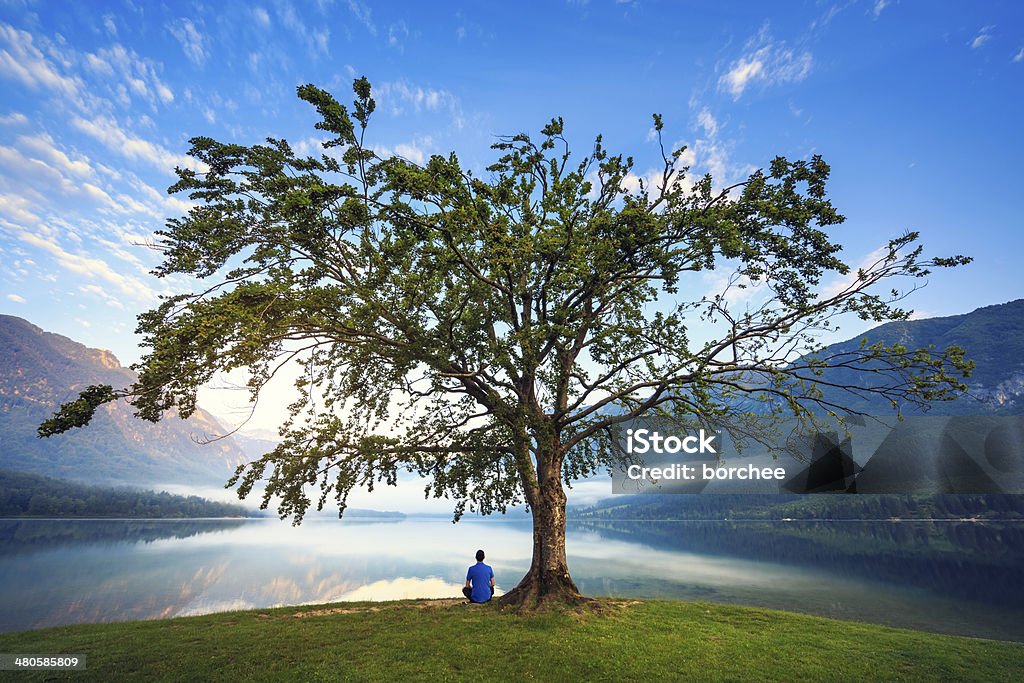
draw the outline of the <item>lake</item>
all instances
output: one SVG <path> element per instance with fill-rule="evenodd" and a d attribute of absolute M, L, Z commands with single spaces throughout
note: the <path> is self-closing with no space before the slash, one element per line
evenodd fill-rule
<path fill-rule="evenodd" d="M 449 520 L 411 517 L 398 521 L 309 519 L 300 528 L 274 519 L 238 520 L 0 520 L 0 632 L 67 624 L 174 617 L 231 610 L 350 600 L 457 597 L 476 548 L 485 548 L 500 590 L 510 590 L 527 570 L 532 547 L 529 523 L 468 517 L 454 526 Z M 698 600 L 768 607 L 838 618 L 981 637 L 1024 641 L 1024 524 L 923 522 L 656 522 L 571 522 L 567 542 L 571 571 L 581 590 L 588 595 Z"/>

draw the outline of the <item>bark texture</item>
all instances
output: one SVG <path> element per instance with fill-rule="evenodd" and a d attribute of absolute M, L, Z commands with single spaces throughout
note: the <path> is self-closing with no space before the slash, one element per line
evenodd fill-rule
<path fill-rule="evenodd" d="M 530 569 L 516 587 L 499 600 L 500 604 L 526 610 L 533 610 L 548 604 L 578 604 L 590 601 L 581 595 L 570 575 L 566 555 L 565 537 L 566 527 L 566 496 L 560 479 L 561 459 L 556 456 L 542 459 L 537 474 L 537 486 L 531 491 L 529 485 L 527 497 L 530 502 L 533 519 L 533 551 Z"/>

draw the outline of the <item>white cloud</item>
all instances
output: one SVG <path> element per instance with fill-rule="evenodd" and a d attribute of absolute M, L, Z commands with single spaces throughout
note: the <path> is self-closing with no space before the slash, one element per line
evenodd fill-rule
<path fill-rule="evenodd" d="M 691 168 L 697 165 L 697 155 L 694 147 L 687 147 L 677 159 L 676 168 Z M 674 147 L 677 149 L 683 145 L 679 143 Z"/>
<path fill-rule="evenodd" d="M 29 209 L 34 208 L 29 200 L 23 194 L 0 194 L 0 213 L 7 216 L 20 226 L 34 225 L 38 225 L 42 220 Z"/>
<path fill-rule="evenodd" d="M 635 194 L 641 193 L 641 187 L 651 196 L 656 197 L 663 178 L 662 171 L 651 169 L 642 176 L 633 172 L 627 173 L 620 182 L 620 187 L 626 191 Z"/>
<path fill-rule="evenodd" d="M 50 239 L 14 226 L 10 226 L 14 234 L 24 242 L 50 254 L 60 266 L 79 275 L 92 279 L 99 279 L 114 285 L 119 291 L 136 299 L 149 299 L 155 296 L 153 291 L 143 282 L 137 278 L 126 275 L 112 268 L 101 259 L 86 255 L 67 251 L 57 243 L 55 239 Z"/>
<path fill-rule="evenodd" d="M 188 213 L 195 205 L 191 202 L 159 191 L 133 175 L 128 182 L 139 195 L 152 206 L 159 207 L 163 217 L 170 215 L 182 215 Z"/>
<path fill-rule="evenodd" d="M 101 212 L 122 214 L 141 213 L 160 219 L 165 217 L 160 211 L 127 195 L 119 194 L 116 199 L 103 187 L 97 169 L 113 179 L 119 177 L 118 172 L 108 173 L 109 169 L 101 164 L 93 165 L 87 157 L 77 156 L 73 158 L 57 147 L 48 135 L 42 134 L 34 136 L 22 136 L 17 139 L 18 148 L 0 146 L 0 162 L 8 173 L 0 178 L 0 187 L 10 191 L 0 201 L 0 211 L 25 225 L 38 225 L 39 219 L 28 208 L 45 208 L 53 203 L 55 191 L 67 196 L 84 198 L 100 206 Z M 20 201 L 13 201 L 12 197 L 20 197 Z"/>
<path fill-rule="evenodd" d="M 319 158 L 326 153 L 323 145 L 324 140 L 313 137 L 308 137 L 296 141 L 291 144 L 293 150 L 297 157 L 306 157 L 311 156 L 315 158 Z"/>
<path fill-rule="evenodd" d="M 156 81 L 154 84 L 156 88 L 156 92 L 159 98 L 166 104 L 172 102 L 174 99 L 174 95 L 172 90 L 162 82 Z"/>
<path fill-rule="evenodd" d="M 115 23 L 112 15 L 105 15 L 103 18 L 103 23 L 104 27 L 109 35 L 113 37 L 116 37 L 118 33 L 117 27 Z"/>
<path fill-rule="evenodd" d="M 724 83 L 734 98 L 738 99 L 750 82 L 763 77 L 764 62 L 756 55 L 750 58 L 741 57 L 720 80 L 720 83 Z"/>
<path fill-rule="evenodd" d="M 196 65 L 203 65 L 208 55 L 204 44 L 206 41 L 205 36 L 199 31 L 191 20 L 187 18 L 182 18 L 167 25 L 167 29 L 180 44 L 186 57 Z"/>
<path fill-rule="evenodd" d="M 992 38 L 991 32 L 996 27 L 993 25 L 989 25 L 982 28 L 970 44 L 971 49 L 977 49 L 981 47 Z"/>
<path fill-rule="evenodd" d="M 872 11 L 874 18 L 878 18 L 882 12 L 889 4 L 888 0 L 877 0 L 874 5 Z"/>
<path fill-rule="evenodd" d="M 90 284 L 79 287 L 79 291 L 99 297 L 109 305 L 123 311 L 125 307 L 117 297 L 113 296 L 100 286 L 95 284 Z"/>
<path fill-rule="evenodd" d="M 422 165 L 426 159 L 428 154 L 427 149 L 431 147 L 433 143 L 431 136 L 425 136 L 410 142 L 397 144 L 392 147 L 384 146 L 375 146 L 372 150 L 382 158 L 387 158 L 391 156 L 398 156 L 418 164 Z"/>
<path fill-rule="evenodd" d="M 414 144 L 400 144 L 395 146 L 395 153 L 400 156 L 412 161 L 417 164 L 423 164 L 425 160 L 425 154 L 423 150 Z"/>
<path fill-rule="evenodd" d="M 143 160 L 169 173 L 175 166 L 179 166 L 199 170 L 205 170 L 205 166 L 192 157 L 173 153 L 159 145 L 123 131 L 116 121 L 107 117 L 97 117 L 91 120 L 87 120 L 80 117 L 74 117 L 71 122 L 74 127 L 96 139 L 112 150 L 120 153 L 130 159 Z"/>
<path fill-rule="evenodd" d="M 837 295 L 841 293 L 851 286 L 857 283 L 859 270 L 863 270 L 868 271 L 887 255 L 888 249 L 884 247 L 879 247 L 867 255 L 858 266 L 852 267 L 846 275 L 838 276 L 831 282 L 824 287 L 821 292 L 821 299 L 826 299 Z"/>
<path fill-rule="evenodd" d="M 72 100 L 78 101 L 82 82 L 77 78 L 67 77 L 59 73 L 54 65 L 34 43 L 32 35 L 3 23 L 0 27 L 0 42 L 7 45 L 0 52 L 0 72 L 8 77 L 19 81 L 31 88 L 44 88 L 55 91 Z"/>
<path fill-rule="evenodd" d="M 144 203 L 133 197 L 123 193 L 119 193 L 115 199 L 111 199 L 112 208 L 118 213 L 124 214 L 129 213 L 144 214 L 159 219 L 166 218 L 163 214 L 152 206 Z"/>
<path fill-rule="evenodd" d="M 269 14 L 266 9 L 260 7 L 256 7 L 253 11 L 255 17 L 258 23 L 264 27 L 269 27 L 270 23 L 270 18 Z"/>
<path fill-rule="evenodd" d="M 76 189 L 74 184 L 67 180 L 60 171 L 41 160 L 27 156 L 19 150 L 11 147 L 0 146 L 0 164 L 7 173 L 4 180 L 8 183 L 15 181 L 20 184 L 28 185 L 31 189 L 38 190 L 45 188 L 56 188 L 71 194 Z"/>
<path fill-rule="evenodd" d="M 716 193 L 727 187 L 745 179 L 758 168 L 754 165 L 733 160 L 731 153 L 733 146 L 730 141 L 721 139 L 722 125 L 706 106 L 702 106 L 695 98 L 690 103 L 691 110 L 697 111 L 696 122 L 702 132 L 694 141 L 677 140 L 666 146 L 666 150 L 684 149 L 674 163 L 676 175 L 672 181 L 685 192 L 691 191 L 694 179 L 709 173 L 712 177 L 712 191 Z M 622 188 L 634 193 L 639 191 L 641 181 L 648 192 L 656 195 L 663 183 L 663 168 L 659 167 L 629 173 L 620 184 Z M 596 189 L 597 179 L 595 173 L 589 180 Z M 734 188 L 729 197 L 735 197 L 742 189 Z M 653 132 L 647 136 L 649 141 L 657 138 Z"/>
<path fill-rule="evenodd" d="M 699 142 L 694 147 L 695 158 L 699 159 L 702 170 L 711 174 L 716 187 L 726 186 L 736 180 L 741 171 L 732 167 L 728 152 L 723 144 L 716 142 L 703 144 Z"/>
<path fill-rule="evenodd" d="M 745 53 L 732 63 L 727 71 L 719 78 L 719 87 L 729 92 L 734 100 L 738 100 L 747 88 L 756 83 L 766 86 L 790 82 L 799 82 L 806 78 L 813 66 L 813 58 L 809 51 L 789 48 L 786 43 L 773 41 L 765 26 L 745 47 Z"/>
<path fill-rule="evenodd" d="M 374 97 L 382 106 L 386 105 L 393 115 L 400 115 L 406 106 L 412 106 L 416 113 L 422 110 L 435 111 L 444 107 L 455 113 L 458 109 L 458 101 L 449 91 L 441 89 L 426 88 L 403 81 L 385 82 L 374 88 Z"/>
<path fill-rule="evenodd" d="M 28 118 L 23 114 L 19 112 L 15 112 L 4 116 L 0 116 L 0 125 L 24 125 L 28 123 Z"/>
<path fill-rule="evenodd" d="M 314 31 L 308 28 L 299 17 L 293 5 L 287 0 L 276 0 L 275 10 L 282 26 L 289 30 L 306 43 L 310 51 L 315 54 L 327 54 L 329 31 L 325 28 L 319 31 Z"/>
<path fill-rule="evenodd" d="M 125 106 L 129 106 L 131 102 L 129 90 L 155 107 L 158 100 L 164 104 L 174 101 L 174 92 L 159 78 L 157 66 L 152 62 L 139 56 L 134 50 L 127 49 L 122 45 L 116 43 L 108 48 L 101 48 L 95 53 L 85 54 L 84 63 L 87 69 L 96 74 L 110 78 L 117 76 L 123 81 L 114 86 L 115 97 Z"/>
<path fill-rule="evenodd" d="M 144 97 L 148 96 L 149 92 L 145 82 L 137 78 L 129 78 L 128 81 L 129 88 L 138 95 Z"/>
<path fill-rule="evenodd" d="M 27 303 L 26 299 L 16 294 L 11 293 L 6 296 L 7 300 L 16 303 L 23 304 Z"/>
<path fill-rule="evenodd" d="M 770 290 L 765 286 L 763 281 L 753 281 L 745 275 L 737 275 L 727 264 L 710 271 L 705 271 L 702 275 L 702 279 L 708 287 L 704 295 L 711 300 L 721 295 L 723 303 L 730 307 L 739 307 L 761 302 L 766 295 L 770 294 Z"/>
<path fill-rule="evenodd" d="M 370 8 L 365 4 L 359 0 L 348 0 L 348 5 L 349 9 L 359 22 L 364 25 L 371 35 L 377 36 L 377 28 L 372 20 Z"/>
<path fill-rule="evenodd" d="M 461 596 L 461 586 L 436 577 L 425 578 L 405 577 L 401 577 L 390 580 L 379 580 L 344 593 L 332 599 L 332 601 L 382 601 L 408 599 L 433 599 L 457 597 Z M 496 595 L 501 593 L 496 589 Z"/>
<path fill-rule="evenodd" d="M 90 113 L 110 109 L 115 106 L 126 107 L 131 106 L 131 94 L 144 99 L 154 107 L 160 103 L 167 104 L 174 100 L 173 92 L 159 77 L 159 65 L 116 43 L 108 48 L 100 48 L 94 53 L 80 53 L 70 48 L 66 40 L 58 33 L 53 40 L 34 35 L 0 23 L 0 75 L 19 82 L 32 89 L 47 89 L 57 95 L 57 106 Z M 121 82 L 105 83 L 93 77 L 86 86 L 83 76 L 98 76 L 108 79 L 119 79 Z"/>
<path fill-rule="evenodd" d="M 71 174 L 83 178 L 93 178 L 95 174 L 88 158 L 76 155 L 77 159 L 72 159 L 62 150 L 57 148 L 54 139 L 47 134 L 39 134 L 32 136 L 21 136 L 17 139 L 17 143 L 20 148 L 34 153 L 36 158 L 50 163 Z"/>
<path fill-rule="evenodd" d="M 258 74 L 260 71 L 260 64 L 262 60 L 262 52 L 250 52 L 247 58 L 247 65 L 251 71 Z"/>
<path fill-rule="evenodd" d="M 328 54 L 329 50 L 329 38 L 330 34 L 328 29 L 325 28 L 318 31 L 314 31 L 312 35 L 312 43 L 317 51 L 324 54 Z"/>
<path fill-rule="evenodd" d="M 698 115 L 698 123 L 704 130 L 706 135 L 710 138 L 716 138 L 718 130 L 718 125 L 717 121 L 705 106 Z"/>
<path fill-rule="evenodd" d="M 396 24 L 390 24 L 388 34 L 388 46 L 397 48 L 401 51 L 403 42 L 411 35 L 407 25 L 404 21 L 400 21 Z"/>
<path fill-rule="evenodd" d="M 98 203 L 107 205 L 107 206 L 116 210 L 118 206 L 106 191 L 99 187 L 91 183 L 86 182 L 80 186 L 83 193 Z"/>
<path fill-rule="evenodd" d="M 808 29 L 810 33 L 815 33 L 828 26 L 840 13 L 846 9 L 848 5 L 842 5 L 836 4 L 829 7 L 825 13 L 811 22 Z"/>
<path fill-rule="evenodd" d="M 1011 60 L 1014 63 L 1018 63 L 1024 61 L 1024 48 L 1021 48 Z"/>
<path fill-rule="evenodd" d="M 109 63 L 97 55 L 92 53 L 88 53 L 85 58 L 85 64 L 86 68 L 96 74 L 110 77 L 114 75 L 114 70 L 110 63 Z"/>
<path fill-rule="evenodd" d="M 287 0 L 277 0 L 276 5 L 276 12 L 283 25 L 289 29 L 298 32 L 306 33 L 306 27 L 299 18 L 292 4 Z"/>
<path fill-rule="evenodd" d="M 722 126 L 707 107 L 702 107 L 695 100 L 690 104 L 693 109 L 700 108 L 696 121 L 703 131 L 704 136 L 687 145 L 685 150 L 676 163 L 677 168 L 689 167 L 691 177 L 698 177 L 708 173 L 712 176 L 714 190 L 720 189 L 745 179 L 758 168 L 754 165 L 734 160 L 731 154 L 733 145 L 730 141 L 721 138 Z M 684 141 L 677 141 L 672 144 L 673 150 L 683 146 Z M 732 197 L 741 190 L 734 189 Z"/>

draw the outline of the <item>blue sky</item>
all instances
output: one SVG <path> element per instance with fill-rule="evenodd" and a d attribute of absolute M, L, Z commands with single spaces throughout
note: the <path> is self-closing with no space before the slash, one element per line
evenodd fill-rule
<path fill-rule="evenodd" d="M 174 165 L 189 165 L 187 139 L 197 134 L 250 144 L 270 135 L 289 138 L 301 151 L 316 151 L 315 113 L 293 95 L 296 85 L 312 81 L 348 100 L 352 76 L 367 75 L 379 101 L 369 144 L 417 160 L 454 149 L 466 164 L 480 170 L 494 158 L 488 147 L 497 135 L 537 130 L 553 116 L 563 116 L 577 151 L 586 152 L 598 132 L 611 150 L 634 155 L 640 175 L 656 166 L 659 156 L 649 134 L 653 111 L 665 116 L 667 141 L 689 143 L 694 171 L 734 181 L 780 154 L 799 159 L 818 152 L 833 166 L 832 199 L 849 220 L 836 234 L 850 263 L 858 264 L 886 240 L 908 229 L 920 230 L 929 253 L 973 255 L 974 265 L 935 275 L 910 303 L 922 315 L 954 314 L 1024 296 L 1019 264 L 1024 238 L 1018 205 L 1024 110 L 1024 4 L 1017 2 L 630 2 L 553 2 L 519 6 L 445 3 L 369 4 L 356 0 L 221 2 L 40 2 L 0 0 L 0 310 L 94 346 L 112 349 L 125 364 L 138 359 L 134 316 L 188 282 L 149 276 L 158 256 L 145 245 L 166 218 L 188 209 L 182 198 L 166 196 Z"/>

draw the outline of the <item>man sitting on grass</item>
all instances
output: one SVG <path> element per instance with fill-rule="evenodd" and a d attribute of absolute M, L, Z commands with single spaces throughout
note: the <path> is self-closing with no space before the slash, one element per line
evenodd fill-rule
<path fill-rule="evenodd" d="M 467 578 L 463 593 L 472 603 L 483 603 L 489 601 L 493 595 L 495 583 L 493 569 L 488 565 L 483 563 L 485 556 L 483 549 L 476 551 L 477 563 L 469 567 Z"/>

